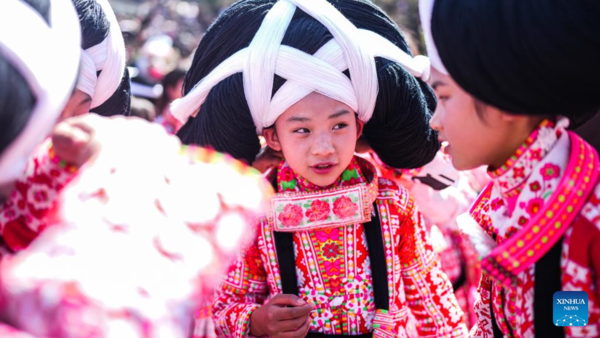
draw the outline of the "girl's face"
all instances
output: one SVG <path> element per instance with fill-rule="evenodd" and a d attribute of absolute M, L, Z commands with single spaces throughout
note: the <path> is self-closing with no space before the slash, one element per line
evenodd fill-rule
<path fill-rule="evenodd" d="M 357 140 L 362 131 L 363 123 L 357 119 L 354 111 L 345 104 L 317 93 L 313 92 L 292 106 L 276 120 L 274 128 L 265 129 L 263 135 L 271 148 L 277 151 L 282 151 L 287 162 L 294 171 L 312 183 L 319 186 L 324 187 L 331 185 L 349 165 L 354 155 Z"/>
<path fill-rule="evenodd" d="M 182 97 L 182 90 L 184 79 L 183 77 L 180 79 L 172 86 L 165 88 L 166 91 L 167 89 L 167 95 L 169 99 L 171 102 Z"/>
<path fill-rule="evenodd" d="M 475 100 L 457 85 L 451 77 L 432 68 L 431 85 L 438 98 L 437 108 L 430 122 L 431 127 L 438 132 L 440 141 L 448 141 L 446 152 L 451 156 L 454 167 L 459 170 L 468 170 L 484 165 L 489 165 L 492 169 L 499 167 L 514 154 L 520 145 L 524 142 L 538 122 L 537 118 L 527 116 L 511 115 L 503 112 L 491 106 L 481 105 L 478 113 Z"/>

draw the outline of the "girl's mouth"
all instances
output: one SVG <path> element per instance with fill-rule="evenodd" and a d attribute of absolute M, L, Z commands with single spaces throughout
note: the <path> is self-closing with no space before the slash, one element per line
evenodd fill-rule
<path fill-rule="evenodd" d="M 445 142 L 442 142 L 441 149 L 442 153 L 446 154 L 444 155 L 449 155 L 450 146 L 448 142 L 447 141 L 443 141 Z"/>
<path fill-rule="evenodd" d="M 335 164 L 333 163 L 319 163 L 312 166 L 311 167 L 312 170 L 316 173 L 320 175 L 324 175 L 330 173 L 333 169 L 335 166 Z"/>

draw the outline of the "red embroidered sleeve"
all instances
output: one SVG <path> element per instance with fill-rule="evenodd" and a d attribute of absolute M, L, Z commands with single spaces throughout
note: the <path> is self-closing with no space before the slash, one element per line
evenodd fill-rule
<path fill-rule="evenodd" d="M 441 269 L 439 258 L 435 253 L 426 232 L 424 221 L 411 198 L 406 205 L 406 215 L 400 226 L 400 258 L 402 266 L 402 277 L 404 285 L 407 303 L 417 322 L 417 330 L 420 337 L 462 337 L 466 335 L 467 330 L 463 320 L 463 313 L 458 304 L 452 289 L 452 285 Z"/>
<path fill-rule="evenodd" d="M 7 247 L 14 252 L 20 251 L 28 246 L 46 226 L 45 217 L 53 205 L 59 192 L 75 175 L 77 168 L 62 161 L 54 154 L 51 144 L 48 140 L 39 147 L 29 161 L 24 176 L 16 182 L 13 192 L 0 208 L 0 233 Z"/>
<path fill-rule="evenodd" d="M 216 297 L 212 307 L 213 319 L 216 329 L 218 337 L 245 337 L 249 335 L 250 327 L 250 317 L 254 310 L 261 306 L 265 301 L 268 295 L 267 274 L 261 258 L 258 237 L 257 235 L 251 246 L 245 250 L 239 259 L 230 266 L 225 279 L 217 290 Z"/>

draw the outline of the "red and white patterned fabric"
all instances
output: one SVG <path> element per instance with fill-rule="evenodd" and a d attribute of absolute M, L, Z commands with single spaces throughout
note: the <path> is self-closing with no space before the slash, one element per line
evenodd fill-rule
<path fill-rule="evenodd" d="M 9 252 L 17 252 L 27 247 L 47 225 L 45 218 L 55 202 L 60 191 L 76 174 L 77 168 L 62 161 L 55 155 L 50 140 L 38 147 L 28 162 L 24 176 L 16 182 L 15 188 L 9 197 L 0 207 L 0 236 Z"/>
<path fill-rule="evenodd" d="M 585 169 L 592 172 L 599 170 L 589 163 L 589 168 L 574 168 L 574 172 L 568 172 L 572 159 L 572 136 L 561 126 L 545 120 L 532 134 L 526 142 L 506 164 L 491 174 L 493 181 L 484 191 L 471 210 L 471 216 L 500 245 L 515 236 L 521 236 L 525 227 L 533 225 L 533 232 L 542 231 L 544 226 L 558 229 L 563 225 L 559 222 L 530 224 L 531 220 L 543 213 L 556 218 L 549 206 L 549 200 L 559 193 L 559 186 L 565 178 L 584 175 Z M 566 337 L 600 337 L 600 284 L 597 277 L 600 270 L 600 229 L 599 204 L 600 184 L 596 188 L 578 216 L 568 227 L 563 236 L 561 263 L 562 271 L 562 289 L 568 291 L 587 291 L 589 298 L 589 325 L 582 327 L 565 327 Z M 533 296 L 535 263 L 526 266 L 523 271 L 516 275 L 516 286 L 506 286 L 507 280 L 495 271 L 484 273 L 479 289 L 481 298 L 475 306 L 477 325 L 470 331 L 473 337 L 493 337 L 490 306 L 491 301 L 496 323 L 506 337 L 535 337 Z M 516 257 L 514 267 L 527 263 L 535 254 L 535 248 L 522 257 Z M 526 246 L 527 237 L 518 246 Z M 545 237 L 540 240 L 544 243 L 549 240 Z M 568 203 L 578 203 L 574 199 Z"/>
<path fill-rule="evenodd" d="M 481 274 L 478 257 L 473 247 L 461 234 L 456 222 L 456 216 L 468 211 L 469 205 L 476 199 L 476 194 L 471 187 L 468 178 L 454 169 L 448 159 L 440 152 L 436 157 L 436 165 L 432 169 L 427 164 L 424 170 L 420 168 L 416 170 L 401 170 L 392 168 L 384 164 L 376 155 L 371 153 L 368 159 L 374 164 L 381 176 L 407 188 L 417 205 L 424 219 L 435 252 L 439 255 L 442 269 L 452 283 L 455 284 L 464 278 L 464 284 L 454 290 L 458 302 L 465 315 L 465 322 L 469 328 L 475 323 L 473 308 L 477 295 L 477 287 Z M 420 174 L 425 171 L 434 176 L 441 174 L 456 181 L 448 187 L 442 190 L 436 190 L 425 184 L 413 179 L 414 175 Z"/>
<path fill-rule="evenodd" d="M 366 238 L 362 224 L 340 222 L 325 228 L 293 232 L 299 296 L 317 307 L 310 314 L 310 331 L 331 335 L 335 334 L 354 335 L 373 332 L 374 337 L 409 337 L 408 324 L 410 313 L 416 320 L 416 330 L 421 337 L 463 337 L 466 333 L 463 316 L 452 291 L 452 286 L 440 267 L 438 258 L 431 246 L 421 217 L 407 191 L 388 180 L 376 178 L 373 166 L 367 161 L 356 158 L 330 189 L 352 188 L 358 184 L 372 183 L 376 179 L 376 204 L 380 216 L 388 271 L 389 311 L 375 310 L 374 295 Z M 264 217 L 258 222 L 254 241 L 231 267 L 225 280 L 218 290 L 213 312 L 218 335 L 230 337 L 245 337 L 249 332 L 249 320 L 252 312 L 272 297 L 282 292 L 281 279 L 274 243 L 273 222 Z M 344 197 L 331 200 L 308 194 L 311 199 L 298 202 L 294 199 L 283 218 L 301 222 L 317 222 L 334 214 L 349 216 L 344 211 L 362 212 L 359 205 L 349 206 L 355 200 L 343 201 L 343 208 L 335 203 Z M 300 196 L 306 192 L 330 191 L 315 186 L 295 173 L 283 162 L 275 172 L 279 193 L 288 196 Z M 298 211 L 294 203 L 305 203 L 307 207 Z"/>
<path fill-rule="evenodd" d="M 239 246 L 252 239 L 248 225 L 265 212 L 265 202 L 273 190 L 258 172 L 227 156 L 202 148 L 182 147 L 177 138 L 166 134 L 162 128 L 146 127 L 149 133 L 129 142 L 121 138 L 111 144 L 104 144 L 100 155 L 81 169 L 80 173 L 61 193 L 42 221 L 48 226 L 26 250 L 4 257 L 0 266 L 0 318 L 16 329 L 40 337 L 190 337 L 194 313 L 204 299 L 213 292 L 230 260 L 236 256 Z M 124 123 L 114 130 L 115 135 L 128 135 L 124 131 L 135 125 Z"/>

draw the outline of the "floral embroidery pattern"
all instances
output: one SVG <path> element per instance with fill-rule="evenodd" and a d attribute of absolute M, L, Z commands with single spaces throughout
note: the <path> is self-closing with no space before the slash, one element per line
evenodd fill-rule
<path fill-rule="evenodd" d="M 283 211 L 279 214 L 278 218 L 284 225 L 289 226 L 296 226 L 300 224 L 303 218 L 302 213 L 302 209 L 300 206 L 289 204 L 284 207 Z"/>
<path fill-rule="evenodd" d="M 497 211 L 501 206 L 504 206 L 504 200 L 500 198 L 495 198 L 491 203 L 491 207 L 493 211 Z"/>
<path fill-rule="evenodd" d="M 338 198 L 334 201 L 333 210 L 334 214 L 341 219 L 344 219 L 355 215 L 358 211 L 358 205 L 352 201 L 349 197 L 343 196 Z"/>
<path fill-rule="evenodd" d="M 561 145 L 565 146 L 565 138 L 569 137 L 551 122 L 545 120 L 531 135 L 526 146 L 521 147 L 513 157 L 502 167 L 504 171 L 491 173 L 493 180 L 493 186 L 490 196 L 489 210 L 484 206 L 480 209 L 492 219 L 493 226 L 488 230 L 497 236 L 501 242 L 520 229 L 532 217 L 541 211 L 547 200 L 560 180 L 561 168 L 557 163 L 547 160 L 546 155 L 559 144 L 559 136 L 563 135 Z"/>
<path fill-rule="evenodd" d="M 532 216 L 536 215 L 542 208 L 544 204 L 544 199 L 537 197 L 532 199 L 528 202 L 526 209 L 527 213 Z"/>
<path fill-rule="evenodd" d="M 339 238 L 339 233 L 338 229 L 324 229 L 319 231 L 315 231 L 315 235 L 318 240 L 322 242 L 333 241 L 337 241 Z"/>
<path fill-rule="evenodd" d="M 483 228 L 491 230 L 499 244 L 517 234 L 523 227 L 533 225 L 533 232 L 546 226 L 552 230 L 561 223 L 527 224 L 536 216 L 545 215 L 548 201 L 556 191 L 569 164 L 570 147 L 573 141 L 562 128 L 548 128 L 553 125 L 547 122 L 542 124 L 537 133 L 533 133 L 527 149 L 522 149 L 516 160 L 504 166 L 505 172 L 495 177 L 492 189 L 488 189 L 472 209 L 471 214 Z M 481 299 L 475 306 L 478 323 L 471 333 L 471 337 L 492 338 L 492 320 L 490 312 L 490 301 L 493 305 L 494 320 L 506 336 L 513 334 L 516 337 L 533 337 L 535 333 L 533 297 L 535 281 L 532 265 L 517 276 L 517 287 L 505 288 L 496 281 L 493 288 L 490 284 L 492 276 L 484 272 L 479 292 Z M 569 227 L 563 238 L 563 247 L 561 259 L 562 275 L 562 290 L 592 290 L 595 286 L 594 278 L 585 274 L 594 263 L 588 254 L 581 255 L 582 251 L 588 253 L 593 242 L 592 238 L 600 238 L 600 233 L 591 230 L 594 225 L 599 229 L 600 218 L 586 221 L 584 211 Z M 600 325 L 589 326 L 578 328 L 565 328 L 566 337 L 597 337 L 600 332 Z M 511 174 L 514 167 L 524 165 L 527 176 L 522 180 L 515 180 Z M 594 322 L 591 317 L 600 318 L 600 308 L 590 300 L 590 323 Z M 498 197 L 507 201 L 506 205 L 494 211 L 494 202 Z M 568 248 L 570 243 L 577 243 L 577 247 Z M 588 201 L 588 205 L 593 203 L 594 196 Z M 491 205 L 488 211 L 482 204 Z M 511 188 L 518 194 L 510 195 Z M 527 257 L 518 257 L 520 263 Z M 597 205 L 589 210 L 599 210 Z M 575 234 L 579 234 L 577 238 L 570 238 Z M 589 291 L 590 295 L 594 296 L 595 292 Z M 579 265 L 575 270 L 575 262 Z"/>
<path fill-rule="evenodd" d="M 515 173 L 513 175 L 515 179 L 522 178 L 526 177 L 525 176 L 525 169 L 522 167 L 515 167 L 513 172 Z"/>
<path fill-rule="evenodd" d="M 535 181 L 531 183 L 530 182 L 529 187 L 532 192 L 536 192 L 540 190 L 541 188 L 541 186 L 539 182 L 537 181 Z"/>
<path fill-rule="evenodd" d="M 278 231 L 294 231 L 326 228 L 341 222 L 345 225 L 355 223 L 363 223 L 371 220 L 372 203 L 376 197 L 378 178 L 374 176 L 368 184 L 364 182 L 360 168 L 354 160 L 333 185 L 326 188 L 318 187 L 294 173 L 292 169 L 284 162 L 279 165 L 277 174 L 278 186 L 280 194 L 271 199 L 268 219 Z M 350 188 L 341 188 L 348 185 Z"/>
<path fill-rule="evenodd" d="M 75 177 L 77 169 L 70 165 L 66 165 L 54 153 L 51 143 L 48 139 L 35 152 L 28 162 L 26 174 L 17 181 L 13 193 L 0 207 L 0 231 L 5 245 L 14 252 L 20 251 L 28 246 L 31 241 L 37 237 L 39 233 L 45 229 L 48 221 L 47 217 L 54 208 L 58 194 L 68 182 Z"/>
<path fill-rule="evenodd" d="M 323 246 L 323 254 L 327 260 L 328 259 L 337 258 L 340 253 L 340 246 L 334 243 L 328 243 Z"/>
<path fill-rule="evenodd" d="M 440 278 L 439 267 L 432 248 L 426 241 L 426 231 L 421 217 L 406 191 L 389 181 L 377 179 L 379 183 L 375 187 L 384 242 L 387 249 L 385 255 L 390 296 L 390 311 L 382 311 L 375 308 L 371 274 L 371 269 L 364 228 L 352 221 L 353 217 L 341 218 L 354 212 L 353 202 L 357 207 L 356 214 L 362 214 L 362 205 L 353 199 L 354 184 L 364 184 L 365 177 L 374 179 L 374 168 L 366 161 L 356 158 L 350 166 L 357 169 L 358 179 L 349 171 L 347 176 L 351 179 L 339 181 L 344 194 L 328 197 L 322 197 L 330 191 L 318 191 L 320 197 L 301 200 L 304 212 L 310 208 L 313 200 L 327 198 L 332 210 L 330 216 L 338 221 L 337 226 L 331 225 L 322 228 L 294 230 L 293 237 L 299 297 L 314 305 L 315 309 L 310 314 L 310 330 L 328 335 L 356 335 L 372 333 L 374 337 L 407 337 L 406 328 L 411 310 L 420 336 L 451 337 L 465 336 L 466 327 L 455 316 L 458 306 L 453 299 L 451 286 L 445 276 Z M 270 297 L 282 292 L 278 261 L 274 242 L 275 224 L 270 218 L 258 221 L 255 241 L 241 259 L 231 265 L 230 271 L 216 298 L 214 317 L 218 336 L 245 337 L 248 330 L 240 330 L 248 321 L 252 311 Z M 312 196 L 310 186 L 297 176 L 296 194 Z M 291 198 L 297 195 L 282 192 L 281 211 L 288 204 L 294 204 Z M 254 260 L 252 252 L 260 254 L 261 260 Z M 309 219 L 303 214 L 305 222 Z"/>
<path fill-rule="evenodd" d="M 323 200 L 316 199 L 311 202 L 310 207 L 305 214 L 308 218 L 309 222 L 313 222 L 322 221 L 327 219 L 330 213 L 330 205 L 327 201 Z"/>
<path fill-rule="evenodd" d="M 560 169 L 561 168 L 556 165 L 551 163 L 546 163 L 540 170 L 541 173 L 544 180 L 549 180 L 560 177 L 559 176 L 561 171 Z"/>

